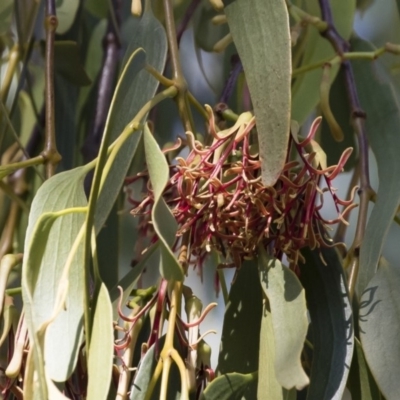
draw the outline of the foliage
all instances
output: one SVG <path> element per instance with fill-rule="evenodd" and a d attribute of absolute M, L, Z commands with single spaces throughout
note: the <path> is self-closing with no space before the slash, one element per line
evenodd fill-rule
<path fill-rule="evenodd" d="M 0 392 L 3 399 L 285 399 L 340 399 L 349 391 L 353 400 L 397 399 L 400 388 L 399 374 L 400 276 L 396 263 L 383 257 L 393 223 L 399 223 L 399 93 L 394 56 L 400 54 L 400 45 L 388 42 L 380 48 L 354 34 L 355 15 L 374 8 L 374 1 L 336 0 L 142 0 L 47 0 L 43 1 L 3 0 L 0 5 L 0 228 Z M 204 331 L 204 324 L 211 318 L 218 303 L 202 304 L 214 296 L 221 290 L 226 310 L 212 331 Z M 375 156 L 380 187 L 375 191 L 370 176 L 370 149 Z M 344 169 L 352 176 L 344 196 L 337 191 Z M 211 345 L 209 333 L 221 333 L 220 348 Z M 201 275 L 195 286 L 192 275 Z"/>

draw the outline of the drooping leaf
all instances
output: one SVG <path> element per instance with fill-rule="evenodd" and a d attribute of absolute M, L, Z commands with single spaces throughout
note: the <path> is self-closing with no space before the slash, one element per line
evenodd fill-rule
<path fill-rule="evenodd" d="M 376 201 L 369 219 L 367 225 L 360 255 L 360 267 L 357 286 L 358 294 L 360 296 L 375 273 L 385 240 L 390 226 L 400 201 L 400 186 L 397 181 L 400 174 L 400 159 L 398 153 L 398 149 L 400 145 L 400 137 L 398 133 L 400 124 L 400 107 L 392 86 L 388 80 L 388 76 L 382 68 L 378 71 L 379 59 L 374 64 L 367 61 L 356 61 L 352 63 L 361 105 L 366 113 L 367 117 L 365 124 L 369 142 L 376 158 L 378 168 L 379 184 Z M 353 51 L 371 51 L 375 48 L 369 43 L 355 37 L 351 42 Z"/>
<path fill-rule="evenodd" d="M 285 1 L 281 0 L 273 2 L 261 0 L 235 0 L 227 2 L 225 10 L 232 36 L 242 62 L 253 105 L 256 118 L 261 162 L 262 160 L 262 180 L 267 187 L 275 183 L 284 164 L 289 136 L 290 114 L 291 49 L 288 14 Z"/>
<path fill-rule="evenodd" d="M 68 256 L 85 219 L 84 213 L 73 213 L 56 218 L 52 213 L 69 208 L 86 206 L 87 202 L 83 187 L 83 180 L 87 171 L 82 167 L 70 171 L 58 174 L 44 183 L 37 193 L 32 204 L 26 238 L 22 271 L 24 304 L 30 335 L 35 334 L 41 325 L 50 319 L 58 299 L 58 289 L 60 284 L 68 284 L 60 281 Z M 74 254 L 68 277 L 70 283 L 66 300 L 67 307 L 61 311 L 53 323 L 47 328 L 43 350 L 46 368 L 51 379 L 62 382 L 68 379 L 74 369 L 77 358 L 82 336 L 83 306 L 83 297 L 85 288 L 83 270 L 83 248 L 79 245 Z M 47 214 L 46 220 L 40 221 Z"/>
<path fill-rule="evenodd" d="M 79 86 L 85 86 L 91 83 L 90 79 L 87 74 L 80 58 L 79 49 L 77 43 L 73 41 L 56 41 L 54 45 L 54 69 L 70 82 Z"/>
<path fill-rule="evenodd" d="M 106 286 L 102 283 L 97 299 L 93 322 L 92 332 L 88 358 L 88 385 L 87 400 L 107 400 L 109 387 L 112 375 L 114 335 L 113 328 L 113 318 L 112 307 L 109 295 Z"/>
<path fill-rule="evenodd" d="M 194 31 L 196 44 L 203 50 L 210 52 L 214 50 L 213 49 L 215 44 L 229 33 L 229 29 L 226 23 L 221 25 L 217 25 L 212 22 L 212 18 L 218 15 L 223 15 L 215 10 L 209 2 L 202 2 L 198 7 L 194 15 L 193 21 L 194 23 Z"/>
<path fill-rule="evenodd" d="M 207 387 L 202 394 L 200 398 L 202 400 L 224 400 L 239 399 L 248 387 L 253 384 L 257 381 L 257 372 L 245 374 L 235 373 L 233 372 L 224 374 L 214 379 Z"/>
<path fill-rule="evenodd" d="M 88 11 L 94 15 L 99 18 L 106 18 L 108 14 L 109 7 L 109 3 L 110 4 L 108 0 L 89 0 L 85 1 L 85 7 Z"/>
<path fill-rule="evenodd" d="M 131 70 L 124 77 L 124 82 L 120 87 L 110 111 L 109 121 L 107 129 L 111 132 L 110 139 L 114 140 L 120 135 L 125 127 L 135 116 L 145 103 L 153 97 L 158 86 L 158 81 L 145 71 L 138 72 Z M 123 64 L 125 66 L 129 58 L 139 47 L 143 48 L 146 53 L 146 60 L 141 59 L 142 63 L 147 62 L 160 72 L 162 72 L 166 61 L 167 45 L 166 35 L 163 27 L 153 14 L 150 9 L 146 9 L 141 19 L 133 21 L 125 26 L 131 40 L 129 44 Z M 112 208 L 120 190 L 127 172 L 137 149 L 140 140 L 141 132 L 136 132 L 127 140 L 114 159 L 103 186 L 106 189 L 101 191 L 97 203 L 95 219 L 96 232 L 102 227 L 108 215 Z"/>
<path fill-rule="evenodd" d="M 262 308 L 262 289 L 259 280 L 257 266 L 254 261 L 245 261 L 237 273 L 230 290 L 224 318 L 220 350 L 218 360 L 217 375 L 235 372 L 243 374 L 252 373 L 258 369 L 259 357 L 259 348 Z M 256 385 L 249 385 L 243 395 L 245 399 L 250 400 L 256 398 L 257 389 Z"/>
<path fill-rule="evenodd" d="M 103 40 L 107 27 L 107 19 L 102 19 L 94 28 L 92 31 L 88 46 L 84 68 L 89 78 L 92 82 L 92 85 L 88 86 L 82 87 L 79 94 L 78 109 L 80 112 L 88 97 L 93 86 L 93 82 L 95 81 L 102 64 L 103 56 L 102 40 Z"/>
<path fill-rule="evenodd" d="M 306 292 L 306 298 L 311 320 L 311 339 L 313 350 L 310 384 L 308 388 L 308 400 L 317 400 L 322 399 L 341 400 L 345 388 L 353 352 L 354 338 L 352 312 L 348 296 L 345 276 L 336 249 L 332 248 L 322 248 L 314 250 L 306 249 L 301 251 L 305 259 L 305 264 L 300 264 L 300 280 Z"/>
<path fill-rule="evenodd" d="M 400 357 L 400 346 L 398 338 L 398 332 L 400 328 L 400 294 L 398 289 L 400 282 L 400 268 L 389 265 L 385 262 L 382 262 L 378 270 L 362 294 L 360 301 L 360 305 L 359 320 L 361 341 L 365 356 L 369 366 L 379 388 L 387 400 L 393 400 L 397 399 L 400 392 L 400 382 L 399 377 L 400 369 L 400 365 L 398 361 Z"/>
<path fill-rule="evenodd" d="M 345 150 L 350 147 L 355 148 L 355 137 L 354 130 L 351 124 L 351 110 L 348 101 L 346 90 L 343 70 L 340 70 L 333 82 L 330 91 L 330 95 L 329 99 L 332 112 L 337 122 L 341 128 L 344 134 L 344 140 L 338 143 L 333 137 L 325 118 L 322 119 L 321 132 L 320 136 L 321 138 L 320 143 L 327 156 L 327 165 L 335 165 L 338 161 Z M 344 171 L 349 171 L 354 168 L 356 160 L 356 153 L 354 150 L 350 156 L 344 167 Z"/>
<path fill-rule="evenodd" d="M 351 394 L 353 400 L 380 400 L 381 398 L 380 393 L 372 376 L 369 368 L 365 359 L 365 356 L 360 342 L 355 336 L 355 350 L 349 375 L 347 386 Z"/>
<path fill-rule="evenodd" d="M 160 244 L 161 257 L 160 264 L 160 272 L 163 277 L 168 280 L 175 280 L 180 281 L 184 279 L 183 271 L 171 248 L 176 240 L 177 224 L 175 219 L 162 196 L 164 190 L 169 178 L 169 167 L 165 157 L 158 145 L 154 137 L 146 124 L 144 131 L 144 144 L 146 157 L 146 161 L 154 193 L 154 203 L 151 213 L 153 226 L 161 243 Z"/>
<path fill-rule="evenodd" d="M 70 29 L 74 22 L 77 13 L 79 8 L 80 2 L 79 0 L 58 0 L 56 3 L 56 13 L 58 21 L 57 30 L 56 28 L 56 33 L 60 35 L 64 34 Z"/>
<path fill-rule="evenodd" d="M 275 347 L 275 370 L 276 378 L 280 385 L 287 389 L 295 387 L 300 391 L 310 382 L 301 365 L 301 354 L 306 336 L 308 327 L 307 312 L 304 289 L 295 274 L 288 268 L 283 266 L 279 260 L 269 257 L 264 249 L 259 247 L 259 263 L 260 279 L 261 285 L 270 303 L 272 320 L 272 325 Z M 261 375 L 259 379 L 264 379 Z"/>
<path fill-rule="evenodd" d="M 295 79 L 292 91 L 292 118 L 302 124 L 319 102 L 319 93 L 322 76 L 322 68 L 302 74 Z M 301 63 L 298 67 L 314 64 L 321 61 L 335 56 L 336 52 L 328 41 L 320 35 L 318 31 L 312 26 L 307 26 L 307 35 L 305 48 Z M 346 40 L 348 40 L 353 30 L 353 22 L 355 11 L 355 0 L 336 0 L 330 2 L 331 9 L 335 27 L 341 36 Z M 305 4 L 305 11 L 311 15 L 320 16 L 320 11 L 319 2 L 312 0 L 307 0 Z M 334 65 L 331 69 L 331 79 L 333 80 L 338 71 L 338 67 Z"/>
<path fill-rule="evenodd" d="M 13 0 L 3 0 L 0 5 L 0 35 L 2 35 L 7 32 L 7 31 L 10 27 L 10 25 L 12 20 L 13 6 L 14 4 Z"/>
<path fill-rule="evenodd" d="M 271 399 L 278 400 L 296 400 L 296 390 L 294 389 L 289 391 L 281 387 L 276 378 L 275 367 L 275 343 L 274 332 L 271 313 L 264 308 L 261 324 L 260 339 L 259 362 L 258 374 L 257 397 L 258 400 L 267 400 Z"/>

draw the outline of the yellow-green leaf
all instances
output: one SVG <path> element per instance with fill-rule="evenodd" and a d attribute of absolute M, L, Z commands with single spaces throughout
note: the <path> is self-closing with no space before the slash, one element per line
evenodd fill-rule
<path fill-rule="evenodd" d="M 183 280 L 183 271 L 171 248 L 176 241 L 177 223 L 162 196 L 165 187 L 169 179 L 169 167 L 165 157 L 149 129 L 147 124 L 144 129 L 144 142 L 147 167 L 148 167 L 150 180 L 154 191 L 154 204 L 151 213 L 153 225 L 161 243 L 160 250 L 161 250 L 160 271 L 164 278 L 170 280 Z"/>
<path fill-rule="evenodd" d="M 88 385 L 87 400 L 106 400 L 108 397 L 108 392 L 112 375 L 113 355 L 114 347 L 113 316 L 110 298 L 106 287 L 102 282 L 96 304 L 96 309 L 94 315 L 92 332 L 88 358 Z"/>
<path fill-rule="evenodd" d="M 301 365 L 301 354 L 308 329 L 307 310 L 304 289 L 295 274 L 288 268 L 283 266 L 279 260 L 270 257 L 269 258 L 264 249 L 259 247 L 259 263 L 260 279 L 261 285 L 270 303 L 272 320 L 271 320 L 275 346 L 275 370 L 277 382 L 286 389 L 290 389 L 294 387 L 299 390 L 305 387 L 310 382 Z"/>

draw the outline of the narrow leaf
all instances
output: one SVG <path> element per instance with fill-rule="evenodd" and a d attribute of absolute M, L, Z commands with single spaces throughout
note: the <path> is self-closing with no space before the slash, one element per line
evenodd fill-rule
<path fill-rule="evenodd" d="M 248 386 L 255 382 L 257 378 L 257 373 L 240 374 L 238 373 L 228 373 L 218 377 L 211 382 L 207 387 L 202 394 L 200 398 L 202 400 L 228 400 L 232 399 L 241 398 L 243 392 L 244 393 Z"/>
<path fill-rule="evenodd" d="M 398 267 L 394 267 L 383 262 L 382 264 L 362 294 L 360 304 L 359 320 L 361 341 L 366 359 L 378 386 L 387 400 L 398 399 L 400 391 L 400 382 L 399 378 L 400 370 L 400 344 L 398 338 L 398 333 L 400 329 L 400 295 L 399 291 L 400 279 L 400 271 Z"/>
<path fill-rule="evenodd" d="M 319 90 L 322 77 L 322 67 L 297 76 L 294 82 L 292 92 L 292 118 L 302 124 L 317 105 L 319 101 Z M 325 38 L 321 36 L 316 28 L 308 24 L 307 30 L 304 53 L 301 58 L 301 64 L 292 67 L 297 68 L 312 65 L 326 59 L 333 58 L 336 54 L 335 50 Z M 336 0 L 330 2 L 335 27 L 341 36 L 347 41 L 353 31 L 353 22 L 355 11 L 355 0 Z M 305 5 L 305 11 L 311 15 L 320 16 L 320 9 L 319 2 L 312 0 L 306 0 Z M 339 69 L 336 65 L 331 68 L 331 78 L 334 79 Z"/>
<path fill-rule="evenodd" d="M 398 178 L 400 174 L 400 159 L 398 153 L 400 146 L 399 128 L 400 124 L 400 107 L 387 73 L 377 59 L 375 63 L 364 61 L 352 62 L 362 108 L 367 113 L 366 128 L 369 142 L 374 153 L 378 167 L 379 185 L 376 202 L 368 221 L 360 255 L 360 268 L 357 286 L 358 293 L 360 297 L 376 271 L 378 263 L 388 231 L 400 201 L 400 187 Z M 375 48 L 369 43 L 355 37 L 351 42 L 353 51 L 371 51 Z"/>
<path fill-rule="evenodd" d="M 87 400 L 96 400 L 107 399 L 109 387 L 111 382 L 112 373 L 114 342 L 112 306 L 106 286 L 102 283 L 96 303 L 96 309 L 94 315 L 93 326 L 89 352 L 88 359 L 88 385 Z"/>
<path fill-rule="evenodd" d="M 91 81 L 86 72 L 80 58 L 80 50 L 76 42 L 72 41 L 56 41 L 54 47 L 54 69 L 70 82 L 76 85 L 81 86 L 89 85 Z"/>
<path fill-rule="evenodd" d="M 57 30 L 56 28 L 56 33 L 60 35 L 65 34 L 71 27 L 75 20 L 75 18 L 79 8 L 80 2 L 79 0 L 58 0 L 56 3 L 56 13 L 58 21 Z"/>
<path fill-rule="evenodd" d="M 38 191 L 32 204 L 26 238 L 22 273 L 23 281 L 22 286 L 29 331 L 31 335 L 38 330 L 40 326 L 52 316 L 58 295 L 58 288 L 61 283 L 61 279 L 65 264 L 85 217 L 82 213 L 73 213 L 55 218 L 51 213 L 69 208 L 86 206 L 87 202 L 83 187 L 83 180 L 86 173 L 85 168 L 76 169 L 58 174 L 44 183 Z M 82 336 L 83 302 L 84 285 L 83 268 L 83 249 L 80 245 L 74 255 L 68 277 L 69 282 L 73 282 L 69 287 L 66 301 L 67 307 L 61 311 L 57 318 L 48 328 L 46 332 L 44 347 L 46 366 L 50 378 L 56 381 L 66 381 L 75 367 Z"/>
<path fill-rule="evenodd" d="M 257 399 L 260 400 L 267 400 L 271 399 L 278 400 L 295 400 L 296 393 L 295 389 L 288 391 L 286 389 L 282 388 L 276 378 L 275 367 L 275 345 L 274 332 L 271 313 L 268 310 L 264 309 L 261 325 L 260 338 L 259 363 L 258 374 Z"/>
<path fill-rule="evenodd" d="M 309 380 L 301 365 L 301 354 L 308 329 L 307 310 L 304 289 L 295 274 L 288 268 L 283 266 L 279 260 L 268 257 L 264 249 L 260 247 L 259 260 L 260 281 L 263 289 L 270 303 L 272 318 L 272 324 L 275 347 L 275 368 L 276 378 L 280 385 L 287 389 L 295 388 L 300 390 L 308 384 Z"/>
<path fill-rule="evenodd" d="M 168 280 L 183 280 L 183 271 L 171 248 L 176 240 L 177 223 L 162 196 L 165 187 L 169 179 L 169 167 L 165 157 L 146 124 L 144 131 L 144 142 L 147 166 L 149 171 L 149 176 L 154 192 L 154 204 L 151 212 L 153 225 L 156 232 L 161 243 L 161 251 L 160 272 L 163 277 Z"/>
<path fill-rule="evenodd" d="M 285 1 L 281 0 L 272 2 L 263 0 L 235 0 L 226 2 L 225 12 L 232 36 L 242 62 L 253 105 L 256 118 L 262 168 L 262 178 L 265 185 L 272 186 L 276 181 L 285 162 L 290 124 L 290 92 L 291 70 L 291 48 L 288 13 Z"/>
<path fill-rule="evenodd" d="M 138 73 L 129 72 L 126 76 L 117 96 L 112 106 L 108 129 L 111 131 L 111 140 L 117 139 L 125 127 L 135 116 L 145 103 L 153 97 L 159 84 L 157 80 L 143 69 Z M 143 48 L 146 53 L 146 59 L 141 60 L 150 64 L 162 74 L 165 65 L 167 50 L 167 41 L 165 31 L 162 25 L 154 16 L 150 8 L 147 8 L 140 20 L 131 18 L 124 27 L 128 33 L 130 42 L 123 62 L 124 66 L 137 48 Z M 95 221 L 97 231 L 102 227 L 113 206 L 122 186 L 132 160 L 136 153 L 141 136 L 141 132 L 135 132 L 125 143 L 114 160 L 105 180 L 104 185 L 97 202 Z"/>
<path fill-rule="evenodd" d="M 331 248 L 321 248 L 315 250 L 305 249 L 301 252 L 305 258 L 305 264 L 300 264 L 300 279 L 306 292 L 306 298 L 311 320 L 311 341 L 313 345 L 313 352 L 310 383 L 307 400 L 318 400 L 322 399 L 341 400 L 343 395 L 348 375 L 353 352 L 354 341 L 352 313 L 347 291 L 347 286 L 339 257 L 335 249 Z"/>
<path fill-rule="evenodd" d="M 260 334 L 262 310 L 262 290 L 259 280 L 257 266 L 254 261 L 245 261 L 237 272 L 233 283 L 230 290 L 225 312 L 217 371 L 217 374 L 224 374 L 235 372 L 243 374 L 252 373 L 258 369 L 259 359 L 259 352 Z M 250 385 L 246 390 L 243 396 L 248 400 L 256 399 L 256 385 Z"/>
<path fill-rule="evenodd" d="M 11 21 L 12 21 L 13 5 L 14 4 L 13 0 L 2 0 L 0 4 L 0 35 L 1 35 L 5 34 L 10 27 Z"/>

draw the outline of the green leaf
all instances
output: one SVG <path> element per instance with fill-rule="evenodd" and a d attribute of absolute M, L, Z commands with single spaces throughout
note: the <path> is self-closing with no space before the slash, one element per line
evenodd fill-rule
<path fill-rule="evenodd" d="M 75 366 L 82 338 L 83 308 L 84 303 L 83 298 L 85 287 L 83 271 L 83 246 L 79 245 L 73 257 L 68 274 L 68 281 L 62 278 L 67 259 L 84 221 L 86 216 L 82 213 L 71 213 L 57 217 L 54 213 L 68 208 L 86 206 L 87 202 L 83 187 L 83 180 L 87 171 L 81 167 L 70 171 L 61 173 L 46 181 L 37 192 L 32 204 L 26 237 L 22 272 L 24 304 L 30 335 L 35 334 L 41 326 L 51 318 L 58 300 L 59 292 L 59 285 L 69 285 L 65 308 L 61 310 L 54 322 L 50 324 L 46 331 L 44 346 L 44 357 L 48 375 L 52 380 L 62 382 L 67 380 L 71 374 Z"/>
<path fill-rule="evenodd" d="M 356 148 L 354 130 L 351 124 L 351 110 L 348 101 L 345 84 L 344 75 L 344 71 L 340 70 L 332 84 L 329 96 L 330 105 L 332 112 L 336 119 L 344 134 L 344 140 L 338 143 L 333 137 L 325 118 L 322 119 L 320 138 L 321 147 L 326 152 L 327 158 L 327 165 L 336 165 L 342 154 L 348 147 Z M 356 161 L 356 153 L 354 150 L 350 156 L 344 167 L 344 171 L 349 171 L 354 168 Z"/>
<path fill-rule="evenodd" d="M 361 344 L 357 338 L 355 338 L 355 354 L 354 354 L 351 367 L 347 385 L 352 397 L 352 400 L 380 400 L 381 398 L 380 393 L 372 376 L 366 361 Z"/>
<path fill-rule="evenodd" d="M 322 78 L 322 69 L 320 68 L 303 74 L 297 77 L 294 82 L 292 92 L 292 118 L 302 124 L 319 102 L 319 95 L 320 85 Z M 336 54 L 331 44 L 324 38 L 320 34 L 315 27 L 308 25 L 306 35 L 307 35 L 305 48 L 301 63 L 293 67 L 296 68 L 314 64 L 328 58 L 333 58 Z M 355 0 L 336 0 L 330 2 L 335 27 L 341 36 L 346 40 L 349 38 L 353 30 L 353 22 L 355 11 Z M 310 14 L 320 17 L 320 11 L 319 2 L 312 0 L 307 0 L 305 4 L 305 11 Z M 334 66 L 331 70 L 331 78 L 334 79 L 338 71 L 338 67 Z"/>
<path fill-rule="evenodd" d="M 333 399 L 341 400 L 346 384 L 353 352 L 354 342 L 352 312 L 348 296 L 345 276 L 336 249 L 332 248 L 321 248 L 312 251 L 308 248 L 301 251 L 305 259 L 305 264 L 300 264 L 300 280 L 306 292 L 306 298 L 311 320 L 311 341 L 313 345 L 313 352 L 310 383 L 307 400 Z"/>
<path fill-rule="evenodd" d="M 159 82 L 144 70 L 138 72 L 133 65 L 122 79 L 123 81 L 113 103 L 110 113 L 108 127 L 111 133 L 111 140 L 116 139 L 127 125 L 135 116 L 146 102 L 154 96 Z M 145 61 L 162 73 L 165 64 L 167 51 L 167 41 L 164 29 L 160 23 L 153 15 L 149 8 L 144 13 L 141 19 L 125 25 L 125 31 L 129 33 L 129 38 L 132 38 L 127 50 L 123 64 L 126 65 L 131 55 L 140 47 L 146 51 L 146 59 L 136 59 L 135 64 L 139 61 L 143 67 Z M 97 203 L 95 221 L 97 231 L 102 227 L 112 208 L 125 179 L 127 172 L 138 147 L 142 132 L 136 132 L 127 140 L 115 158 L 104 182 L 104 190 L 101 190 Z"/>
<path fill-rule="evenodd" d="M 67 40 L 65 41 L 56 41 L 54 44 L 54 67 L 56 71 L 71 83 L 80 86 L 90 85 L 91 81 L 87 74 L 81 61 L 80 52 L 79 48 L 76 42 Z"/>
<path fill-rule="evenodd" d="M 194 37 L 197 45 L 203 50 L 210 52 L 212 52 L 215 44 L 229 33 L 229 29 L 227 24 L 217 25 L 211 21 L 214 16 L 223 14 L 217 12 L 212 5 L 208 2 L 202 2 L 198 7 L 195 13 L 193 18 L 194 28 Z"/>
<path fill-rule="evenodd" d="M 96 309 L 94 315 L 92 332 L 88 360 L 88 385 L 87 400 L 96 400 L 107 399 L 109 387 L 111 382 L 114 346 L 113 318 L 112 307 L 109 295 L 106 287 L 102 282 L 96 304 Z"/>
<path fill-rule="evenodd" d="M 87 10 L 95 16 L 99 18 L 105 18 L 108 16 L 109 4 L 110 4 L 109 0 L 86 0 L 84 5 Z"/>
<path fill-rule="evenodd" d="M 256 382 L 257 378 L 257 373 L 255 372 L 253 373 L 244 374 L 236 373 L 227 373 L 220 376 L 214 379 L 206 388 L 199 399 L 203 400 L 224 400 L 239 399 L 244 392 L 251 384 Z"/>
<path fill-rule="evenodd" d="M 399 378 L 400 370 L 400 344 L 398 338 L 398 333 L 400 329 L 400 295 L 399 291 L 400 279 L 400 271 L 398 267 L 394 267 L 383 262 L 380 267 L 362 294 L 360 301 L 359 321 L 361 341 L 366 359 L 378 386 L 387 400 L 397 399 L 400 392 L 400 382 Z"/>
<path fill-rule="evenodd" d="M 10 26 L 12 19 L 14 1 L 12 0 L 2 0 L 0 4 L 0 35 L 2 35 L 6 33 L 10 27 Z"/>
<path fill-rule="evenodd" d="M 92 31 L 88 45 L 84 68 L 89 78 L 92 82 L 92 85 L 88 86 L 82 87 L 79 93 L 79 102 L 78 110 L 81 112 L 83 106 L 86 102 L 91 90 L 94 85 L 93 83 L 96 79 L 99 72 L 101 68 L 103 59 L 103 54 L 102 41 L 106 32 L 107 26 L 107 20 L 103 19 L 96 25 Z"/>
<path fill-rule="evenodd" d="M 56 31 L 57 34 L 60 35 L 64 34 L 70 29 L 74 22 L 77 13 L 79 8 L 80 2 L 79 0 L 58 0 L 56 4 L 56 13 L 58 21 L 58 25 Z"/>
<path fill-rule="evenodd" d="M 225 312 L 217 371 L 217 375 L 225 374 L 233 372 L 244 374 L 251 373 L 257 370 L 259 362 L 259 352 L 260 334 L 262 310 L 262 289 L 259 280 L 257 266 L 254 261 L 245 261 L 237 272 L 229 294 Z M 250 385 L 244 394 L 244 398 L 250 400 L 256 398 L 256 385 Z"/>
<path fill-rule="evenodd" d="M 287 389 L 295 388 L 300 390 L 308 384 L 309 380 L 301 365 L 301 356 L 308 329 L 307 310 L 304 290 L 295 274 L 288 268 L 283 266 L 279 260 L 268 257 L 265 250 L 259 247 L 259 263 L 260 279 L 261 285 L 270 303 L 272 318 L 272 324 L 275 347 L 275 368 L 276 378 L 280 385 Z M 261 374 L 259 379 L 263 380 Z"/>
<path fill-rule="evenodd" d="M 225 7 L 225 11 L 232 36 L 242 62 L 253 105 L 256 118 L 261 161 L 262 161 L 262 181 L 267 186 L 272 186 L 276 181 L 284 165 L 286 157 L 290 126 L 291 47 L 288 14 L 286 5 L 284 0 L 272 2 L 263 0 L 233 0 Z"/>
<path fill-rule="evenodd" d="M 387 73 L 378 75 L 379 59 L 373 64 L 367 61 L 356 61 L 352 63 L 361 105 L 366 113 L 367 117 L 365 124 L 369 142 L 376 158 L 378 168 L 379 184 L 376 202 L 368 221 L 363 242 L 361 247 L 360 260 L 360 267 L 357 285 L 358 294 L 361 295 L 376 271 L 378 263 L 388 231 L 400 201 L 400 187 L 399 183 L 400 169 L 400 160 L 398 152 L 400 145 L 399 127 L 400 123 L 400 111 L 399 104 L 392 86 L 389 82 Z M 370 51 L 374 49 L 371 44 L 355 37 L 351 42 L 353 51 Z"/>
<path fill-rule="evenodd" d="M 296 400 L 296 390 L 294 389 L 289 391 L 281 387 L 276 378 L 275 367 L 275 344 L 273 324 L 271 313 L 264 308 L 261 324 L 260 339 L 259 362 L 258 376 L 257 397 L 258 400 L 268 400 L 272 399 L 277 400 Z"/>
<path fill-rule="evenodd" d="M 177 229 L 177 223 L 168 206 L 162 196 L 169 179 L 169 167 L 165 157 L 149 129 L 147 124 L 144 129 L 144 144 L 146 157 L 146 161 L 149 173 L 149 177 L 154 191 L 154 204 L 151 211 L 152 221 L 155 231 L 161 243 L 160 273 L 165 279 L 170 280 L 182 281 L 184 277 L 183 271 L 177 259 L 171 249 L 175 242 Z"/>

